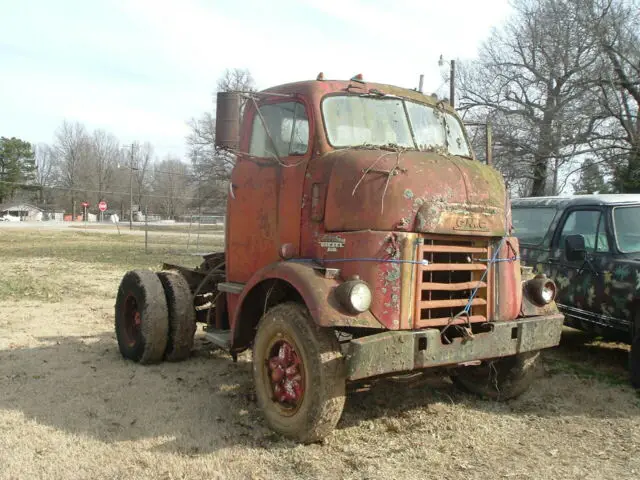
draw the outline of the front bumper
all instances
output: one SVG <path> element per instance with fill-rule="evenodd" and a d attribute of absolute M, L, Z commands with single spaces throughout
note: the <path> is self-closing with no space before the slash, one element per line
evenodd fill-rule
<path fill-rule="evenodd" d="M 564 318 L 560 313 L 551 315 L 523 318 L 512 321 L 492 323 L 493 331 L 477 334 L 472 339 L 463 342 L 461 338 L 455 338 L 451 344 L 442 344 L 440 330 L 434 328 L 409 331 L 390 331 L 351 340 L 346 354 L 347 378 L 353 380 L 397 372 L 403 372 L 434 367 L 450 366 L 470 362 L 514 355 L 520 353 L 538 350 L 555 346 L 559 344 Z"/>

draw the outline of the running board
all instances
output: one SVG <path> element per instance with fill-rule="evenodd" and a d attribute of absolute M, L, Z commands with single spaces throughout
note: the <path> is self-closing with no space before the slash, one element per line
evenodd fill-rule
<path fill-rule="evenodd" d="M 234 294 L 241 294 L 243 290 L 245 285 L 244 283 L 230 282 L 221 282 L 217 284 L 217 291 Z"/>
<path fill-rule="evenodd" d="M 205 339 L 206 339 L 222 349 L 229 350 L 231 346 L 231 330 L 209 329 L 210 330 L 205 330 L 204 335 Z"/>

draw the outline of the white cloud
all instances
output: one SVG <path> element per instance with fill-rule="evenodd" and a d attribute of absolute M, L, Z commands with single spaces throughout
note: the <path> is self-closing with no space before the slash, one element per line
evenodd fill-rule
<path fill-rule="evenodd" d="M 321 70 L 330 78 L 346 78 L 361 72 L 369 80 L 415 88 L 420 73 L 426 74 L 425 90 L 433 90 L 443 83 L 437 61 L 441 53 L 450 58 L 473 56 L 479 42 L 508 10 L 507 0 L 428 2 L 416 0 L 396 0 L 392 3 L 369 0 L 283 0 L 271 2 L 248 1 L 242 4 L 193 0 L 173 1 L 115 0 L 99 2 L 36 0 L 0 5 L 0 16 L 12 19 L 0 34 L 0 133 L 46 142 L 63 119 L 67 116 L 110 131 L 125 141 L 139 140 L 156 142 L 159 154 L 183 151 L 186 120 L 211 107 L 211 93 L 220 74 L 227 67 L 250 68 L 260 88 L 297 80 L 312 79 Z"/>

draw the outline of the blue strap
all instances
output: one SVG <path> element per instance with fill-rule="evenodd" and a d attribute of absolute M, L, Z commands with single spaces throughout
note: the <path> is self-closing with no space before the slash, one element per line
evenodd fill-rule
<path fill-rule="evenodd" d="M 413 260 L 391 259 L 370 258 L 364 257 L 366 258 L 354 258 L 330 259 L 297 258 L 288 260 L 288 261 L 296 263 L 302 263 L 313 262 L 321 264 L 324 263 L 333 263 L 356 262 L 368 262 L 385 263 L 402 264 L 429 265 L 428 260 L 415 261 Z"/>

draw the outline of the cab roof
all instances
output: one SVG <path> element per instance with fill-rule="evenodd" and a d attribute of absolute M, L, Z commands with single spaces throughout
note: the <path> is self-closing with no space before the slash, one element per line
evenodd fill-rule
<path fill-rule="evenodd" d="M 386 95 L 401 97 L 434 106 L 439 105 L 448 111 L 455 112 L 448 102 L 431 95 L 427 95 L 416 90 L 408 89 L 391 85 L 369 82 L 364 82 L 352 80 L 310 80 L 285 84 L 268 88 L 262 91 L 263 93 L 298 94 L 305 95 L 320 94 L 322 95 L 330 93 L 343 92 L 346 94 L 370 94 L 373 96 L 379 93 Z"/>
<path fill-rule="evenodd" d="M 512 205 L 514 208 L 521 207 L 553 207 L 561 209 L 571 206 L 591 206 L 614 205 L 640 204 L 640 194 L 597 194 L 595 195 L 552 196 L 542 197 L 529 197 L 512 199 Z"/>

